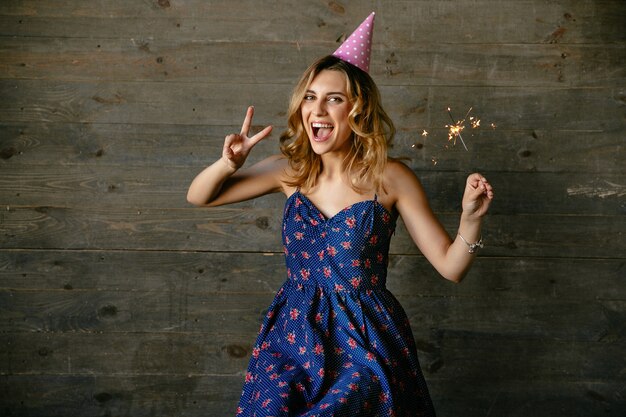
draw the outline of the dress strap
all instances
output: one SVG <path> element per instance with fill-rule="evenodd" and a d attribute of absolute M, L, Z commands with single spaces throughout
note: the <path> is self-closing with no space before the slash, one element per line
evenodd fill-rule
<path fill-rule="evenodd" d="M 374 201 L 377 202 L 378 202 L 377 197 L 377 193 L 375 193 L 374 197 Z"/>

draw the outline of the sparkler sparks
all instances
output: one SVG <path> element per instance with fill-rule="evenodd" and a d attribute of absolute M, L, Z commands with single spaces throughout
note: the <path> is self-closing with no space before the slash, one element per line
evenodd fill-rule
<path fill-rule="evenodd" d="M 464 124 L 467 117 L 473 108 L 471 106 L 464 119 L 455 122 L 455 120 L 452 115 L 450 107 L 446 108 L 449 116 L 452 121 L 453 125 L 446 125 L 447 128 L 449 128 L 448 136 L 448 140 L 453 142 L 456 146 L 456 138 L 458 137 L 466 151 L 469 151 L 462 136 L 460 131 L 464 130 L 465 126 Z M 480 122 L 478 119 L 478 125 Z"/>
<path fill-rule="evenodd" d="M 447 107 L 447 112 L 452 124 L 443 125 L 447 128 L 448 143 L 443 145 L 443 149 L 448 149 L 453 146 L 456 146 L 457 138 L 461 143 L 465 151 L 469 151 L 467 144 L 462 135 L 466 132 L 466 128 L 469 130 L 477 129 L 481 127 L 481 119 L 471 114 L 473 107 L 470 107 L 463 118 L 459 120 L 455 119 L 452 114 L 451 108 Z M 428 130 L 423 129 L 421 135 L 424 139 L 424 143 L 414 144 L 412 146 L 413 148 L 422 149 L 425 145 L 425 140 L 429 134 Z M 431 161 L 435 166 L 438 162 L 438 158 L 432 156 Z M 489 123 L 489 126 L 493 129 L 497 128 L 495 123 Z"/>

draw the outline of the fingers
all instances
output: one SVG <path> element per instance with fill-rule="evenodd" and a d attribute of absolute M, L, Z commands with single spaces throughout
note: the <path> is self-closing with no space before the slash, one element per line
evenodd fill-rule
<path fill-rule="evenodd" d="M 467 180 L 467 184 L 472 186 L 473 187 L 478 187 L 481 182 L 486 180 L 481 174 L 477 173 L 473 173 L 468 176 Z"/>
<path fill-rule="evenodd" d="M 223 148 L 223 155 L 227 157 L 228 159 L 232 159 L 234 156 L 234 151 L 233 153 L 232 147 L 235 141 L 237 135 L 231 134 L 225 137 Z"/>
<path fill-rule="evenodd" d="M 251 144 L 251 146 L 253 146 L 266 137 L 270 134 L 273 128 L 272 126 L 267 126 L 261 131 L 257 133 L 257 134 L 250 138 Z"/>
<path fill-rule="evenodd" d="M 493 199 L 494 194 L 493 192 L 493 188 L 489 182 L 488 183 L 487 179 L 481 176 L 479 187 L 479 188 L 489 199 Z"/>
<path fill-rule="evenodd" d="M 483 189 L 484 193 L 489 199 L 493 199 L 494 198 L 494 194 L 492 186 L 487 182 L 486 181 L 483 185 Z"/>
<path fill-rule="evenodd" d="M 252 121 L 254 113 L 254 106 L 249 106 L 247 110 L 245 118 L 242 127 L 241 131 L 240 136 L 247 139 L 252 125 Z M 251 142 L 251 146 L 253 146 L 261 140 L 268 136 L 272 130 L 272 126 L 268 126 L 249 139 L 252 141 Z"/>
<path fill-rule="evenodd" d="M 248 136 L 252 120 L 254 113 L 254 108 L 253 106 L 249 106 L 247 110 L 245 118 L 242 127 L 241 131 L 241 135 L 246 137 Z"/>
<path fill-rule="evenodd" d="M 483 194 L 489 199 L 493 199 L 494 195 L 493 188 L 486 178 L 480 174 L 476 173 L 469 175 L 466 183 L 475 191 L 471 194 L 477 197 Z"/>

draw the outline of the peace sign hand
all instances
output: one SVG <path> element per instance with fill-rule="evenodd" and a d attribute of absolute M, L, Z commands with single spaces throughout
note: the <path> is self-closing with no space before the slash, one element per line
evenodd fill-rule
<path fill-rule="evenodd" d="M 254 112 L 254 106 L 249 106 L 241 130 L 240 134 L 230 134 L 226 136 L 223 148 L 222 158 L 227 165 L 234 170 L 238 170 L 244 163 L 251 149 L 261 140 L 268 136 L 272 130 L 272 126 L 268 126 L 252 137 L 248 137 Z"/>

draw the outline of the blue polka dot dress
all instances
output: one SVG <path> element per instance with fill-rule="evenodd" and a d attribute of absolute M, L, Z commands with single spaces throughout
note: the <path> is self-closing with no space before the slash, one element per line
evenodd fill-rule
<path fill-rule="evenodd" d="M 255 417 L 347 417 L 364 416 L 381 417 L 436 416 L 418 361 L 413 337 L 406 314 L 396 299 L 386 288 L 389 243 L 397 221 L 376 199 L 356 203 L 327 219 L 301 191 L 297 191 L 286 200 L 283 223 L 283 240 L 287 269 L 287 279 L 278 292 L 268 310 L 252 352 L 236 416 Z"/>

